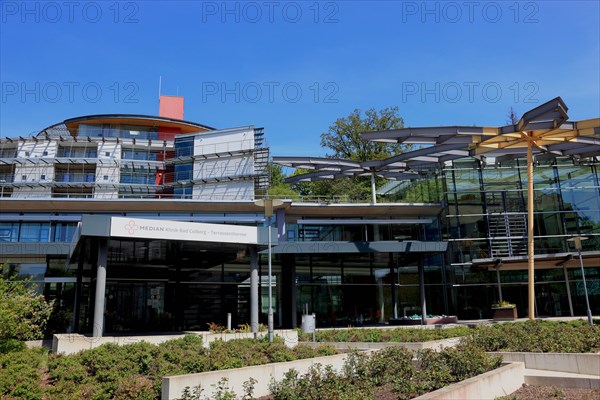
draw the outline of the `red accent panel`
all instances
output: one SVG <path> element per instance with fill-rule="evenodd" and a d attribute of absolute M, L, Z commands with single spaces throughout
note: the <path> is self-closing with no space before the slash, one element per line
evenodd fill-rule
<path fill-rule="evenodd" d="M 182 133 L 180 128 L 160 127 L 158 129 L 158 139 L 161 140 L 173 140 L 175 135 Z"/>
<path fill-rule="evenodd" d="M 159 99 L 159 116 L 163 117 L 184 120 L 184 98 L 179 96 L 163 96 L 161 95 Z"/>

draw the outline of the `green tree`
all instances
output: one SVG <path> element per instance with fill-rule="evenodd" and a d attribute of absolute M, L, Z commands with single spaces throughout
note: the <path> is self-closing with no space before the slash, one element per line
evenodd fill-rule
<path fill-rule="evenodd" d="M 283 172 L 283 167 L 272 163 L 270 163 L 269 168 L 271 179 L 271 184 L 269 188 L 268 193 L 271 198 L 288 199 L 296 200 L 299 196 L 298 192 L 292 189 L 289 184 L 285 183 L 285 175 Z"/>
<path fill-rule="evenodd" d="M 366 110 L 363 117 L 359 109 L 355 109 L 349 116 L 337 119 L 329 128 L 327 132 L 321 134 L 321 146 L 329 149 L 333 152 L 327 154 L 328 157 L 348 159 L 358 161 L 366 161 L 387 158 L 407 150 L 407 145 L 374 142 L 364 141 L 359 134 L 371 131 L 378 131 L 404 128 L 404 119 L 398 115 L 399 110 L 397 106 L 389 108 L 383 108 L 378 112 L 373 108 Z"/>
<path fill-rule="evenodd" d="M 29 280 L 18 279 L 17 276 L 11 276 L 7 278 L 4 274 L 0 273 L 0 342 L 8 340 L 33 340 L 43 338 L 46 325 L 53 309 L 53 302 L 47 302 L 43 295 L 36 294 L 34 287 Z"/>

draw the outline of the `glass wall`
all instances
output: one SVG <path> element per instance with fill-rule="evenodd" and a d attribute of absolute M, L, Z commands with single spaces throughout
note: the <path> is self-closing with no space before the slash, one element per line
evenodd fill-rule
<path fill-rule="evenodd" d="M 316 313 L 318 326 L 352 326 L 386 323 L 390 318 L 408 316 L 421 313 L 418 262 L 398 253 L 358 253 L 356 254 L 323 254 L 299 255 L 295 256 L 296 273 L 297 313 L 299 318 L 307 307 L 309 313 Z M 421 261 L 424 265 L 427 300 L 427 313 L 432 314 L 445 314 L 446 307 L 445 303 L 443 269 L 443 256 L 423 257 Z"/>
<path fill-rule="evenodd" d="M 0 242 L 70 242 L 76 229 L 77 223 L 73 222 L 0 222 Z"/>
<path fill-rule="evenodd" d="M 158 127 L 125 125 L 119 124 L 79 124 L 78 137 L 95 137 L 118 138 L 128 139 L 149 140 L 158 140 Z"/>
<path fill-rule="evenodd" d="M 500 299 L 500 289 L 504 299 L 517 304 L 520 316 L 525 316 L 527 305 L 527 270 L 510 271 L 500 270 L 501 290 L 497 285 L 497 276 L 495 270 L 477 269 L 470 264 L 475 259 L 496 259 L 511 257 L 527 258 L 527 168 L 523 160 L 516 159 L 496 164 L 493 159 L 487 165 L 471 158 L 447 163 L 445 168 L 447 209 L 445 230 L 450 242 L 448 281 L 452 284 L 449 301 L 460 318 L 490 317 L 490 304 Z M 600 250 L 600 205 L 599 162 L 578 162 L 565 158 L 537 162 L 534 168 L 534 226 L 536 255 L 570 253 L 576 255 L 576 250 L 566 239 L 576 235 L 585 236 L 589 239 L 582 242 L 584 252 Z M 556 316 L 570 315 L 565 276 L 562 266 L 557 263 L 556 268 L 536 270 L 536 312 L 540 315 Z M 582 282 L 574 261 L 567 267 L 575 315 L 584 315 L 583 296 L 576 289 Z M 598 287 L 597 268 L 593 265 L 585 269 L 589 288 Z"/>

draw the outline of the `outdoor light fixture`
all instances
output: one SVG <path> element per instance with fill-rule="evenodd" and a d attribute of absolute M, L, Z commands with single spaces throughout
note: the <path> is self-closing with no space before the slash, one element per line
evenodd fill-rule
<path fill-rule="evenodd" d="M 267 198 L 265 199 L 255 201 L 255 205 L 264 208 L 264 214 L 267 223 L 268 241 L 268 330 L 269 342 L 273 342 L 274 334 L 274 323 L 272 301 L 272 260 L 271 237 L 271 225 L 274 207 L 275 208 L 283 205 L 283 201 L 281 200 Z"/>
<path fill-rule="evenodd" d="M 588 294 L 583 263 L 581 251 L 582 250 L 582 246 L 581 242 L 589 237 L 577 236 L 566 240 L 574 243 L 575 247 L 578 252 L 583 283 L 585 300 L 586 300 L 587 312 L 588 322 L 590 326 L 593 326 L 592 314 L 591 312 Z"/>

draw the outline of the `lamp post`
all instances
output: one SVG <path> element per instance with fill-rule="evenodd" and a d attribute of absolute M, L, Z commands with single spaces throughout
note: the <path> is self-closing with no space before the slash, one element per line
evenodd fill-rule
<path fill-rule="evenodd" d="M 584 290 L 584 294 L 586 302 L 588 322 L 590 326 L 593 326 L 592 314 L 591 312 L 588 294 L 586 281 L 585 279 L 585 275 L 581 252 L 582 248 L 581 242 L 588 239 L 588 237 L 577 236 L 566 240 L 569 241 L 574 242 L 575 248 L 577 249 L 580 263 L 580 267 L 582 276 Z"/>
<path fill-rule="evenodd" d="M 276 200 L 268 198 L 255 201 L 256 205 L 264 208 L 264 214 L 267 223 L 268 243 L 268 332 L 269 342 L 273 342 L 274 334 L 274 323 L 272 301 L 272 260 L 271 225 L 274 207 L 278 207 L 284 203 L 280 200 Z"/>

